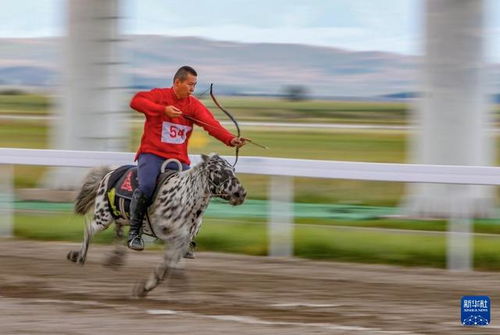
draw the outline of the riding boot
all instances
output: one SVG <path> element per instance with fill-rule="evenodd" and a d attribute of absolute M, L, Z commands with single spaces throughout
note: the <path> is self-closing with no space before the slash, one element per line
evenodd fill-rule
<path fill-rule="evenodd" d="M 130 228 L 128 238 L 128 247 L 133 250 L 140 251 L 144 249 L 144 243 L 141 236 L 142 232 L 142 226 L 144 218 L 148 205 L 149 200 L 147 196 L 139 189 L 135 189 L 133 193 L 132 198 L 130 205 Z"/>
<path fill-rule="evenodd" d="M 194 252 L 194 251 L 196 247 L 196 242 L 193 240 L 192 240 L 189 245 L 189 249 L 187 251 L 184 256 L 184 258 L 190 259 L 194 259 L 196 258 Z"/>

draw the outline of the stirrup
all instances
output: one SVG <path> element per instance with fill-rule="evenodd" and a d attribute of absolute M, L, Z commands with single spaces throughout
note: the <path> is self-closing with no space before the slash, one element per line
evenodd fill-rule
<path fill-rule="evenodd" d="M 128 248 L 129 248 L 136 251 L 142 251 L 144 248 L 144 242 L 140 235 L 136 235 L 129 239 L 127 244 Z"/>

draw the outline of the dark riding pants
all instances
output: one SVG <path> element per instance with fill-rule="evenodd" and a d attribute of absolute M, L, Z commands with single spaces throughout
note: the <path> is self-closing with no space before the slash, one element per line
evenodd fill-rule
<path fill-rule="evenodd" d="M 156 186 L 156 182 L 158 177 L 160 173 L 161 166 L 166 160 L 166 159 L 153 154 L 147 153 L 141 153 L 138 159 L 138 176 L 139 188 L 143 193 L 143 194 L 149 198 L 152 196 Z M 178 165 L 174 162 L 170 162 L 166 167 L 167 169 L 178 170 Z M 191 167 L 189 165 L 182 163 L 182 169 L 185 170 L 189 169 Z"/>

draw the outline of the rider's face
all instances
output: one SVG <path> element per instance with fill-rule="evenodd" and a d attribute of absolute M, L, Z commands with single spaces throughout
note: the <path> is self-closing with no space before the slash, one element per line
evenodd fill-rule
<path fill-rule="evenodd" d="M 188 73 L 187 78 L 183 81 L 176 79 L 173 86 L 175 92 L 177 97 L 180 99 L 186 98 L 187 97 L 194 93 L 194 90 L 197 83 L 197 77 L 193 75 Z"/>

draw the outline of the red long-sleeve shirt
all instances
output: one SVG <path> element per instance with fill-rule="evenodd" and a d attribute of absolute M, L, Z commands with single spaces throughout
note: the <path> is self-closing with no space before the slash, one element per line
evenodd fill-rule
<path fill-rule="evenodd" d="M 212 136 L 229 146 L 231 141 L 235 136 L 228 131 L 216 120 L 212 114 L 199 100 L 192 96 L 182 99 L 178 99 L 175 94 L 173 88 L 157 88 L 147 92 L 139 92 L 131 100 L 130 107 L 135 110 L 144 114 L 146 118 L 140 146 L 137 152 L 136 160 L 141 153 L 151 153 L 164 158 L 172 158 L 177 159 L 181 162 L 189 165 L 190 161 L 188 155 L 188 143 L 193 129 L 193 121 L 184 117 L 169 118 L 165 113 L 165 107 L 169 105 L 173 105 L 182 111 L 184 114 L 202 122 L 194 121 L 198 125 L 202 127 Z"/>

